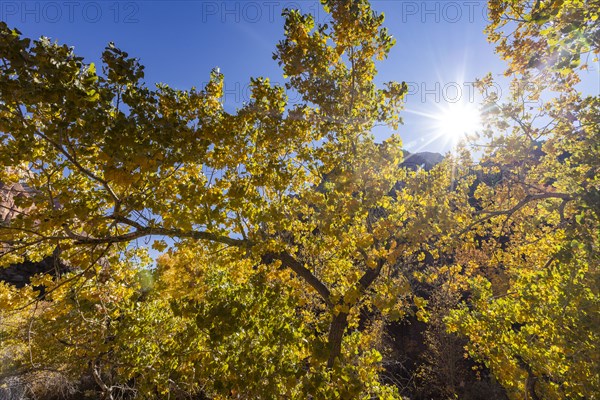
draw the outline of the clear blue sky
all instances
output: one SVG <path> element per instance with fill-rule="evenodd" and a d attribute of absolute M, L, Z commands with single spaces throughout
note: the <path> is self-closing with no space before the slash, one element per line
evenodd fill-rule
<path fill-rule="evenodd" d="M 278 67 L 272 56 L 276 44 L 283 34 L 283 21 L 280 15 L 283 8 L 297 8 L 315 15 L 318 21 L 326 22 L 328 16 L 323 12 L 318 0 L 274 1 L 231 0 L 223 1 L 199 0 L 193 1 L 12 1 L 0 0 L 0 19 L 22 31 L 25 36 L 36 38 L 43 35 L 75 47 L 75 52 L 90 62 L 98 62 L 103 49 L 110 40 L 146 65 L 146 81 L 150 86 L 159 81 L 180 89 L 203 85 L 211 69 L 218 66 L 225 75 L 226 106 L 232 110 L 248 98 L 247 85 L 250 77 L 263 76 L 280 83 L 284 82 Z M 408 81 L 410 92 L 403 117 L 406 124 L 399 129 L 408 150 L 447 151 L 450 145 L 436 138 L 431 119 L 421 115 L 435 113 L 450 101 L 475 101 L 469 83 L 489 72 L 499 76 L 506 67 L 495 54 L 482 32 L 486 24 L 485 1 L 451 1 L 374 0 L 372 6 L 386 15 L 386 25 L 397 42 L 388 59 L 379 65 L 379 81 Z M 584 78 L 583 90 L 593 94 L 599 91 L 598 64 Z M 381 130 L 375 133 L 380 140 L 389 133 Z"/>

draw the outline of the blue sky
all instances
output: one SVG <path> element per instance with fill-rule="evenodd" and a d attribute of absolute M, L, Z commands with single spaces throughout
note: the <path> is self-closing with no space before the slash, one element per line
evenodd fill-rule
<path fill-rule="evenodd" d="M 284 82 L 278 66 L 271 56 L 283 34 L 283 21 L 280 15 L 283 8 L 297 8 L 314 15 L 319 22 L 327 22 L 328 17 L 322 10 L 318 0 L 274 1 L 231 0 L 223 1 L 202 0 L 194 1 L 12 1 L 0 0 L 0 19 L 22 31 L 25 36 L 36 38 L 45 35 L 74 47 L 77 54 L 85 57 L 88 62 L 98 62 L 103 49 L 110 40 L 146 65 L 146 81 L 150 85 L 158 81 L 180 89 L 203 85 L 211 69 L 217 65 L 225 76 L 226 108 L 233 109 L 248 98 L 247 84 L 250 77 L 265 76 L 278 83 Z M 475 102 L 474 90 L 468 84 L 490 72 L 499 77 L 506 66 L 494 53 L 493 46 L 487 43 L 483 30 L 487 22 L 484 1 L 450 1 L 374 0 L 372 6 L 386 15 L 386 25 L 397 42 L 388 59 L 378 65 L 380 81 L 407 81 L 410 89 L 403 118 L 406 124 L 398 129 L 407 149 L 446 152 L 451 144 L 438 137 L 432 120 L 422 114 L 435 114 L 452 102 Z M 597 94 L 600 87 L 598 69 L 596 64 L 584 77 L 582 91 Z M 380 140 L 390 132 L 379 129 L 375 134 Z"/>

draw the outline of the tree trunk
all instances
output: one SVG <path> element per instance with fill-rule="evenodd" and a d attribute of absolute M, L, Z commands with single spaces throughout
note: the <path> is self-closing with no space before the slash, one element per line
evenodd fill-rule
<path fill-rule="evenodd" d="M 340 356 L 341 352 L 341 348 L 342 340 L 348 324 L 348 319 L 347 321 L 348 313 L 340 313 L 334 317 L 330 326 L 330 330 L 328 339 L 329 351 L 329 356 L 327 364 L 327 368 L 332 368 L 334 364 L 336 358 Z"/>
<path fill-rule="evenodd" d="M 332 368 L 335 362 L 335 359 L 339 357 L 341 353 L 341 347 L 343 336 L 348 325 L 348 313 L 343 313 L 343 312 L 334 316 L 330 326 L 330 330 L 328 339 L 329 351 L 329 356 L 327 364 L 327 368 Z M 379 275 L 385 263 L 385 259 L 380 259 L 376 268 L 367 270 L 358 282 L 358 287 L 362 296 Z"/>

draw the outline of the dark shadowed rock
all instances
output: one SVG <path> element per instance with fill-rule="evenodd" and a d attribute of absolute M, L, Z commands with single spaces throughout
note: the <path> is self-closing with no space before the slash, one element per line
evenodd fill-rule
<path fill-rule="evenodd" d="M 49 274 L 55 276 L 67 271 L 67 268 L 54 256 L 48 256 L 41 261 L 35 262 L 26 261 L 22 263 L 11 265 L 7 267 L 0 267 L 0 282 L 5 282 L 20 288 L 28 284 L 33 276 L 40 274 Z"/>
<path fill-rule="evenodd" d="M 34 195 L 35 191 L 26 185 L 21 183 L 7 184 L 0 182 L 0 224 L 9 224 L 11 220 L 23 211 L 15 203 L 18 198 L 26 197 L 30 197 Z"/>
<path fill-rule="evenodd" d="M 40 274 L 49 274 L 56 276 L 67 271 L 69 269 L 60 261 L 57 250 L 53 254 L 48 256 L 38 262 L 24 261 L 23 263 L 11 265 L 7 267 L 0 267 L 0 282 L 5 282 L 20 288 L 28 284 L 33 276 Z M 36 191 L 24 184 L 19 183 L 7 184 L 0 182 L 0 225 L 9 225 L 11 221 L 24 211 L 26 211 L 17 206 L 16 202 L 19 197 L 33 197 L 36 193 Z M 0 243 L 0 257 L 4 251 L 10 250 L 10 245 L 5 243 Z"/>

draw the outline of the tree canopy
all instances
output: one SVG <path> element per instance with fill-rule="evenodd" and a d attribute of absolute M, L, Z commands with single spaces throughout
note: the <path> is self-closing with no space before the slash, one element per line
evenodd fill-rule
<path fill-rule="evenodd" d="M 161 83 L 148 88 L 140 61 L 109 43 L 98 68 L 77 56 L 73 49 L 44 38 L 32 41 L 0 21 L 0 189 L 12 208 L 0 224 L 0 264 L 5 267 L 51 259 L 57 272 L 37 275 L 23 288 L 0 282 L 1 383 L 22 377 L 32 387 L 42 381 L 80 382 L 90 396 L 156 398 L 401 398 L 410 389 L 384 378 L 389 351 L 385 336 L 391 322 L 408 320 L 428 326 L 424 338 L 432 377 L 438 384 L 449 376 L 439 363 L 448 347 L 462 356 L 463 344 L 476 370 L 489 371 L 509 398 L 596 398 L 599 389 L 598 222 L 600 215 L 599 148 L 599 97 L 583 97 L 576 89 L 581 58 L 598 53 L 597 8 L 577 8 L 583 1 L 540 1 L 528 8 L 514 2 L 490 0 L 491 22 L 487 33 L 508 63 L 514 82 L 509 102 L 489 97 L 483 107 L 486 124 L 480 136 L 487 150 L 476 163 L 464 146 L 429 170 L 403 168 L 404 151 L 398 134 L 376 144 L 371 130 L 381 123 L 398 130 L 407 84 L 394 82 L 376 86 L 377 63 L 384 60 L 395 42 L 367 0 L 322 1 L 332 23 L 323 25 L 293 9 L 285 11 L 284 37 L 273 54 L 287 80 L 283 88 L 264 78 L 251 79 L 251 100 L 232 113 L 223 109 L 224 75 L 213 69 L 206 87 L 178 90 Z M 462 395 L 459 382 L 441 389 L 439 396 Z M 294 90 L 302 99 L 290 105 L 285 91 Z M 512 42 L 502 35 L 508 24 L 515 24 Z M 493 81 L 490 75 L 477 83 L 483 89 Z M 523 86 L 537 105 L 524 101 Z"/>

